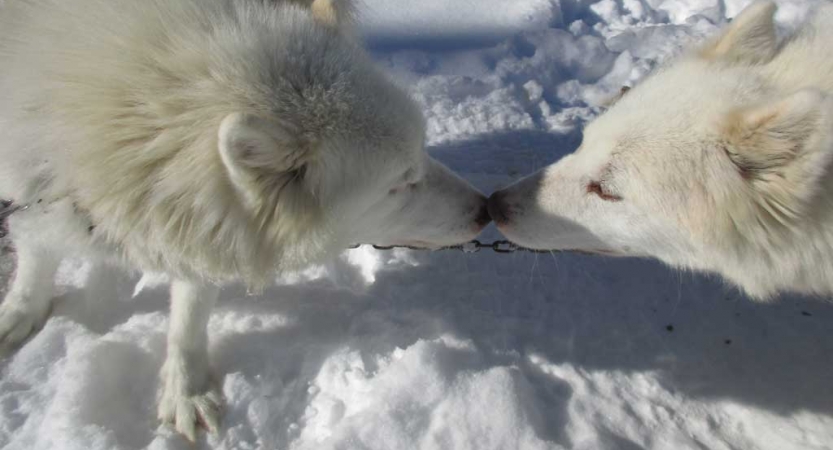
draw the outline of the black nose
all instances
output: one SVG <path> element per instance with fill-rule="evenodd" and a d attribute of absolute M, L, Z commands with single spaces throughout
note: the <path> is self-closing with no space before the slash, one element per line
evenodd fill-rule
<path fill-rule="evenodd" d="M 477 215 L 475 218 L 475 223 L 479 226 L 484 227 L 490 223 L 492 219 L 488 210 L 487 201 L 484 197 Z"/>
<path fill-rule="evenodd" d="M 505 198 L 506 194 L 502 191 L 495 191 L 489 198 L 487 204 L 487 210 L 492 220 L 499 225 L 509 222 L 509 218 L 506 212 Z"/>

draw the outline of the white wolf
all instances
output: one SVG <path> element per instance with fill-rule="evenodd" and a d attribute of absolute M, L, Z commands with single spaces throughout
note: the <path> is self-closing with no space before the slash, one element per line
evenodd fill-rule
<path fill-rule="evenodd" d="M 552 165 L 492 195 L 488 208 L 501 231 L 510 239 L 522 245 L 542 249 L 572 249 L 626 255 L 653 256 L 673 266 L 720 273 L 754 297 L 765 299 L 782 290 L 819 294 L 833 294 L 833 50 L 833 6 L 826 3 L 796 35 L 779 45 L 772 18 L 777 7 L 769 1 L 750 5 L 713 41 L 688 53 L 631 89 L 605 113 L 587 126 L 581 148 Z"/>
<path fill-rule="evenodd" d="M 279 271 L 296 269 L 337 253 L 352 243 L 397 244 L 437 247 L 473 239 L 488 221 L 485 197 L 423 152 L 424 126 L 420 111 L 401 90 L 383 77 L 341 23 L 348 17 L 348 4 L 327 1 L 191 0 L 20 0 L 3 2 L 0 11 L 0 198 L 12 200 L 17 211 L 9 217 L 10 235 L 18 251 L 18 272 L 0 309 L 0 345 L 10 349 L 40 327 L 48 314 L 53 276 L 64 254 L 114 259 L 143 270 L 168 272 L 173 278 L 168 353 L 162 372 L 159 416 L 193 440 L 197 422 L 216 430 L 220 399 L 209 380 L 205 326 L 220 283 L 236 279 L 262 286 Z"/>

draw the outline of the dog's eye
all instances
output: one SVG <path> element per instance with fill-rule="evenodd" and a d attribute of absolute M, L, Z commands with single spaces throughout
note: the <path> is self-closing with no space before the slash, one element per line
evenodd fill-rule
<path fill-rule="evenodd" d="M 419 185 L 421 181 L 421 173 L 415 168 L 408 168 L 401 176 L 397 185 L 391 189 L 388 194 L 393 195 L 399 193 L 416 189 Z"/>
<path fill-rule="evenodd" d="M 415 183 L 409 183 L 403 184 L 392 189 L 390 189 L 389 193 L 390 195 L 394 195 L 402 192 L 412 190 L 417 188 L 418 187 L 418 183 L 413 182 Z"/>
<path fill-rule="evenodd" d="M 607 190 L 603 183 L 597 181 L 593 181 L 587 184 L 586 189 L 587 193 L 591 193 L 596 195 L 603 200 L 613 202 L 623 201 L 622 197 L 612 193 Z"/>

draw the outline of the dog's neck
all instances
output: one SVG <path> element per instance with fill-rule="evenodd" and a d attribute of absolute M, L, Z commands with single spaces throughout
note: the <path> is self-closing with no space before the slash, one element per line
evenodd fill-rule
<path fill-rule="evenodd" d="M 768 299 L 780 292 L 794 292 L 829 297 L 833 296 L 833 199 L 833 176 L 828 176 L 825 190 L 811 208 L 809 216 L 796 223 L 794 227 L 786 228 L 778 239 L 758 240 L 743 235 L 741 244 L 734 247 L 708 248 L 699 253 L 697 266 L 705 270 L 719 273 L 738 285 L 748 294 L 757 299 Z"/>

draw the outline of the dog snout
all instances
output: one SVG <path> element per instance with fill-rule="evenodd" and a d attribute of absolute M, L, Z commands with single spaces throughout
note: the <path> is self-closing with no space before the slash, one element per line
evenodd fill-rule
<path fill-rule="evenodd" d="M 509 217 L 507 212 L 506 195 L 504 191 L 495 191 L 489 198 L 487 202 L 487 210 L 490 217 L 498 226 L 509 222 Z"/>
<path fill-rule="evenodd" d="M 491 216 L 488 209 L 488 202 L 486 198 L 487 197 L 483 197 L 478 208 L 477 213 L 474 220 L 477 226 L 481 229 L 488 225 L 492 220 Z"/>

